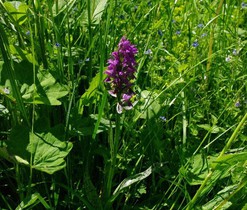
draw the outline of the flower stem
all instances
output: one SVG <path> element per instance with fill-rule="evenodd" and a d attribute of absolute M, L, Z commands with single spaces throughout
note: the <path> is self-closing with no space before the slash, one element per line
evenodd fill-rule
<path fill-rule="evenodd" d="M 118 114 L 116 114 L 116 126 L 115 130 L 114 139 L 112 135 L 109 135 L 110 154 L 111 156 L 110 165 L 107 182 L 107 190 L 106 188 L 107 194 L 106 193 L 107 197 L 108 202 L 107 202 L 106 206 L 108 209 L 110 204 L 111 206 L 111 202 L 110 200 L 112 188 L 113 179 L 115 171 L 116 161 L 119 146 L 120 130 L 120 115 Z"/>

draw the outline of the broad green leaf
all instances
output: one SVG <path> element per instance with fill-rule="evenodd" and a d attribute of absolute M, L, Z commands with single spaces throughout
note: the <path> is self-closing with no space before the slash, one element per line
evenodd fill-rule
<path fill-rule="evenodd" d="M 40 194 L 36 192 L 31 195 L 27 197 L 17 206 L 16 210 L 20 210 L 25 209 L 29 207 L 33 207 L 32 208 L 41 202 L 45 208 L 46 209 L 51 209 L 51 208 Z"/>
<path fill-rule="evenodd" d="M 140 112 L 142 113 L 140 117 L 144 119 L 149 119 L 157 115 L 159 112 L 161 108 L 161 106 L 156 98 L 157 94 L 156 94 L 153 92 L 147 91 L 149 90 L 145 90 L 141 92 L 141 101 L 143 104 L 139 107 L 141 108 Z"/>
<path fill-rule="evenodd" d="M 72 143 L 63 141 L 61 141 L 54 136 L 51 132 L 41 133 L 31 133 L 27 127 L 19 126 L 14 128 L 11 132 L 10 139 L 7 143 L 7 148 L 10 153 L 11 154 L 16 157 L 16 161 L 26 165 L 29 164 L 32 168 L 51 174 L 65 167 L 66 164 L 64 159 L 68 154 L 72 148 Z M 30 159 L 32 153 L 32 164 L 30 164 Z"/>
<path fill-rule="evenodd" d="M 33 57 L 32 53 L 30 53 L 18 46 L 12 45 L 9 46 L 9 47 L 11 55 L 17 59 L 20 60 L 26 60 L 30 62 L 31 63 L 35 63 L 33 64 L 38 65 L 38 63 L 36 59 L 34 58 L 36 57 Z"/>
<path fill-rule="evenodd" d="M 123 180 L 117 187 L 113 193 L 113 195 L 117 195 L 118 194 L 124 189 L 139 181 L 140 181 L 146 178 L 150 175 L 151 175 L 152 171 L 152 166 L 149 167 L 149 168 L 142 172 L 135 175 L 129 177 Z"/>
<path fill-rule="evenodd" d="M 15 62 L 14 63 L 15 77 L 20 85 L 20 90 L 22 98 L 25 103 L 41 104 L 52 105 L 59 105 L 62 103 L 58 100 L 68 94 L 68 89 L 63 85 L 59 84 L 53 76 L 46 70 L 40 70 L 36 69 L 35 84 L 32 83 L 34 82 L 33 65 L 26 60 L 19 63 Z M 10 90 L 10 94 L 6 97 L 16 97 L 12 95 L 12 90 L 8 75 L 7 69 L 0 62 L 0 89 L 4 89 L 6 86 Z"/>
<path fill-rule="evenodd" d="M 56 16 L 60 14 L 65 11 L 69 10 L 73 7 L 76 2 L 76 0 L 60 0 L 55 2 L 54 0 L 54 3 L 52 7 L 52 11 L 54 16 Z"/>
<path fill-rule="evenodd" d="M 228 154 L 223 155 L 219 158 L 216 159 L 213 163 L 213 165 L 217 164 L 234 165 L 239 162 L 243 162 L 243 163 L 247 161 L 247 152 L 242 152 L 238 153 Z"/>
<path fill-rule="evenodd" d="M 66 9 L 66 6 L 67 4 L 65 0 L 61 0 L 54 2 L 54 3 L 52 7 L 52 11 L 54 16 L 55 16 L 62 12 Z"/>
<path fill-rule="evenodd" d="M 226 199 L 231 195 L 231 193 L 235 191 L 237 186 L 238 185 L 231 185 L 226 187 L 222 190 L 217 193 L 214 198 L 204 205 L 202 206 L 202 210 L 210 210 L 214 209 Z M 221 210 L 228 209 L 232 204 L 232 203 L 228 201 L 220 208 Z"/>
<path fill-rule="evenodd" d="M 103 13 L 106 6 L 107 0 L 96 0 L 94 1 L 90 1 L 94 3 L 94 5 L 93 5 L 95 9 L 94 9 L 92 21 L 95 24 L 99 24 Z"/>
<path fill-rule="evenodd" d="M 40 134 L 34 133 L 30 133 L 30 142 L 28 146 L 27 145 L 27 149 L 32 155 L 33 153 L 33 163 L 32 167 L 38 170 L 40 170 L 48 173 L 51 174 L 65 167 L 66 164 L 63 158 L 66 157 L 69 152 L 72 148 L 72 144 L 60 141 L 54 137 L 51 133 Z"/>
<path fill-rule="evenodd" d="M 61 105 L 61 103 L 58 99 L 63 97 L 68 94 L 68 91 L 66 87 L 57 83 L 55 79 L 49 72 L 45 71 L 39 71 L 37 75 L 36 85 L 32 84 L 31 86 L 24 84 L 23 85 L 21 89 L 22 96 L 24 100 L 24 102 L 29 103 L 39 104 L 56 105 Z"/>
<path fill-rule="evenodd" d="M 81 97 L 79 101 L 79 113 L 82 114 L 83 110 L 83 106 L 87 105 L 91 103 L 94 103 L 97 95 L 97 90 L 101 83 L 103 83 L 103 82 L 100 77 L 100 73 L 98 73 L 92 80 L 90 84 L 88 89 L 86 91 Z M 105 77 L 104 75 L 104 77 L 103 80 Z"/>
<path fill-rule="evenodd" d="M 246 161 L 236 163 L 234 166 L 234 169 L 232 170 L 231 179 L 233 183 L 238 183 L 240 179 L 241 180 L 244 179 L 246 177 L 247 169 L 246 165 L 247 161 L 247 158 Z"/>
<path fill-rule="evenodd" d="M 187 169 L 183 166 L 179 169 L 179 173 L 185 178 L 190 185 L 200 185 L 203 181 L 207 175 L 209 170 L 207 163 L 202 155 L 198 154 L 199 155 L 196 155 L 192 158 L 190 167 Z"/>
<path fill-rule="evenodd" d="M 215 125 L 212 126 L 208 124 L 201 124 L 197 126 L 206 130 L 211 133 L 219 133 L 220 131 L 220 127 L 219 127 Z"/>
<path fill-rule="evenodd" d="M 25 3 L 18 1 L 7 1 L 3 3 L 3 4 L 7 12 L 12 16 L 15 21 L 19 23 L 19 25 L 23 24 L 26 20 L 26 16 L 28 8 L 28 7 Z"/>
<path fill-rule="evenodd" d="M 101 20 L 101 18 L 105 9 L 107 4 L 107 0 L 91 0 L 90 3 L 91 12 L 90 10 L 91 15 L 91 23 L 95 25 L 99 24 Z M 82 24 L 87 25 L 88 23 L 88 10 L 84 10 L 86 11 L 82 14 Z"/>
<path fill-rule="evenodd" d="M 17 207 L 16 210 L 21 210 L 27 208 L 31 206 L 33 207 L 37 205 L 40 201 L 39 202 L 38 197 L 36 193 L 32 194 L 31 196 L 29 196 L 22 201 Z"/>
<path fill-rule="evenodd" d="M 202 183 L 208 174 L 210 170 L 210 167 L 214 160 L 218 159 L 217 158 L 216 156 L 212 156 L 204 157 L 204 156 L 200 154 L 196 154 L 198 155 L 193 156 L 191 160 L 190 167 L 188 168 L 187 169 L 182 166 L 179 170 L 179 173 L 184 176 L 184 177 L 190 185 L 198 185 L 202 184 Z M 228 168 L 220 167 L 219 169 L 215 171 L 214 176 L 213 174 L 212 179 L 215 179 L 219 177 L 223 178 L 224 177 L 230 175 L 226 173 L 226 172 Z"/>

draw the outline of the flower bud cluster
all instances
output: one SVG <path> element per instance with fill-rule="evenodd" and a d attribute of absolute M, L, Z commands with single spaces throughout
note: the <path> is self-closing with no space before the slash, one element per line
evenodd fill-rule
<path fill-rule="evenodd" d="M 135 60 L 135 55 L 138 51 L 136 47 L 130 43 L 131 42 L 125 38 L 127 37 L 122 37 L 118 45 L 118 50 L 112 53 L 112 58 L 108 60 L 108 67 L 105 73 L 107 76 L 105 82 L 110 84 L 111 88 L 112 89 L 107 92 L 118 99 L 117 109 L 118 113 L 122 113 L 122 108 L 129 109 L 133 108 L 133 104 L 131 103 L 131 99 L 134 94 L 132 88 L 133 84 L 132 81 L 135 77 L 136 68 L 137 64 Z"/>

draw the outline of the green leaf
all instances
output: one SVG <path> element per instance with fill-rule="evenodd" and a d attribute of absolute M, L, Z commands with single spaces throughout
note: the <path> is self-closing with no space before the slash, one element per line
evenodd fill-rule
<path fill-rule="evenodd" d="M 197 155 L 193 157 L 193 161 L 190 168 L 188 169 L 187 169 L 183 166 L 179 169 L 179 173 L 183 176 L 190 185 L 199 185 L 202 183 L 208 172 L 208 169 L 205 162 L 203 162 L 203 160 L 200 155 Z"/>
<path fill-rule="evenodd" d="M 74 7 L 74 5 L 76 2 L 76 0 L 60 0 L 56 2 L 55 1 L 52 7 L 52 11 L 54 16 L 56 17 L 57 16 L 65 11 L 69 10 Z"/>
<path fill-rule="evenodd" d="M 31 196 L 29 196 L 22 201 L 17 207 L 16 210 L 21 210 L 32 206 L 32 208 L 37 205 L 40 201 L 38 199 L 37 193 L 32 194 Z"/>
<path fill-rule="evenodd" d="M 215 125 L 211 126 L 208 124 L 201 124 L 197 126 L 206 130 L 211 133 L 219 133 L 220 131 L 220 127 L 219 127 Z"/>
<path fill-rule="evenodd" d="M 159 112 L 161 108 L 161 106 L 156 98 L 157 96 L 157 94 L 153 92 L 147 91 L 149 90 L 145 90 L 141 92 L 141 100 L 143 103 L 144 104 L 140 106 L 141 110 L 141 114 L 142 113 L 140 117 L 144 119 L 149 119 L 157 115 Z"/>
<path fill-rule="evenodd" d="M 23 49 L 19 46 L 14 45 L 10 45 L 9 47 L 11 55 L 17 59 L 20 60 L 26 60 L 33 64 L 38 65 L 38 64 L 37 60 L 33 57 L 32 53 L 30 53 Z"/>
<path fill-rule="evenodd" d="M 50 133 L 39 134 L 35 133 L 30 133 L 30 142 L 27 148 L 28 151 L 32 154 L 33 154 L 33 163 L 32 167 L 38 170 L 40 170 L 50 174 L 52 174 L 57 171 L 65 167 L 66 163 L 65 163 L 64 159 L 72 148 L 72 144 L 60 141 L 56 138 Z"/>
<path fill-rule="evenodd" d="M 232 172 L 231 177 L 232 182 L 234 183 L 238 183 L 240 179 L 241 180 L 244 179 L 246 176 L 247 169 L 246 164 L 245 162 L 247 162 L 247 158 L 246 161 L 245 161 L 239 162 L 234 165 L 234 169 L 230 172 Z M 246 189 L 247 191 L 247 188 Z"/>
<path fill-rule="evenodd" d="M 90 84 L 88 89 L 86 91 L 81 97 L 79 101 L 79 113 L 82 114 L 84 106 L 89 104 L 94 103 L 97 95 L 97 90 L 100 85 L 102 82 L 101 78 L 100 77 L 100 73 L 98 73 L 92 80 Z M 106 75 L 105 75 L 103 79 L 104 79 Z"/>
<path fill-rule="evenodd" d="M 7 1 L 3 3 L 3 4 L 7 12 L 12 16 L 15 21 L 19 23 L 19 25 L 23 24 L 26 20 L 26 16 L 28 8 L 28 7 L 25 3 L 18 1 Z"/>
<path fill-rule="evenodd" d="M 7 142 L 7 148 L 10 153 L 15 156 L 17 161 L 25 165 L 30 164 L 30 158 L 32 153 L 32 165 L 31 163 L 32 168 L 51 174 L 65 167 L 66 164 L 64 159 L 68 154 L 72 148 L 72 143 L 68 142 L 61 141 L 55 137 L 52 133 L 48 132 L 44 133 L 31 133 L 27 127 L 19 126 L 14 128 L 11 132 L 10 137 L 10 141 Z"/>
<path fill-rule="evenodd" d="M 235 191 L 237 186 L 238 185 L 231 185 L 226 187 L 222 190 L 217 193 L 213 199 L 208 202 L 204 205 L 202 206 L 202 210 L 210 210 L 214 209 L 226 199 L 231 195 L 231 193 Z M 220 210 L 228 209 L 232 204 L 231 202 L 227 201 L 223 206 L 221 206 Z"/>
<path fill-rule="evenodd" d="M 219 158 L 216 159 L 213 163 L 213 165 L 218 164 L 222 164 L 231 166 L 237 164 L 235 163 L 244 162 L 247 160 L 247 152 L 241 152 L 239 153 L 227 154 L 223 155 Z"/>
<path fill-rule="evenodd" d="M 142 172 L 135 175 L 129 177 L 123 180 L 117 187 L 113 193 L 113 195 L 117 196 L 122 190 L 130 186 L 135 183 L 140 181 L 146 178 L 151 175 L 152 171 L 152 166 L 149 167 L 149 168 Z"/>
<path fill-rule="evenodd" d="M 33 84 L 30 86 L 23 84 L 21 88 L 22 97 L 26 103 L 42 104 L 51 105 L 61 105 L 61 103 L 58 99 L 63 97 L 68 94 L 68 91 L 66 87 L 57 83 L 55 79 L 49 72 L 45 71 L 39 71 L 37 75 L 36 85 Z"/>
<path fill-rule="evenodd" d="M 25 103 L 41 104 L 52 105 L 61 105 L 61 102 L 58 100 L 68 94 L 68 90 L 66 86 L 59 84 L 53 76 L 46 70 L 37 70 L 37 74 L 35 76 L 35 85 L 34 83 L 33 64 L 25 60 L 19 63 L 15 62 L 14 63 L 15 77 L 16 81 L 20 84 L 20 90 L 22 98 Z M 10 91 L 9 97 L 13 96 L 14 97 L 12 93 L 12 89 L 6 67 L 0 63 L 0 88 L 3 89 L 7 87 Z"/>
<path fill-rule="evenodd" d="M 101 18 L 106 7 L 107 1 L 108 0 L 91 0 L 90 2 L 90 6 L 91 12 L 90 10 L 91 18 L 91 23 L 95 25 L 99 24 L 101 20 Z M 84 25 L 88 25 L 88 10 L 85 10 L 83 14 L 82 15 L 82 24 Z"/>
<path fill-rule="evenodd" d="M 211 164 L 218 158 L 215 156 L 208 156 L 207 158 L 200 154 L 196 154 L 198 155 L 193 156 L 190 161 L 190 167 L 186 169 L 186 168 L 182 166 L 179 170 L 179 173 L 184 176 L 184 177 L 190 185 L 198 185 L 202 184 L 202 183 L 208 174 L 210 169 Z M 212 178 L 212 179 L 216 179 L 216 178 L 221 176 L 221 178 L 226 177 L 224 176 L 230 175 L 225 173 L 225 170 L 226 172 L 227 168 L 222 167 L 215 171 L 215 172 Z"/>
<path fill-rule="evenodd" d="M 45 208 L 46 209 L 51 209 L 51 208 L 40 194 L 36 192 L 37 193 L 34 193 L 30 196 L 26 197 L 17 207 L 16 210 L 20 210 L 30 207 L 32 208 L 41 202 Z"/>
<path fill-rule="evenodd" d="M 106 6 L 107 0 L 98 0 L 94 1 L 94 5 L 93 3 L 95 10 L 94 8 L 93 16 L 92 20 L 93 24 L 99 24 L 104 10 Z"/>
<path fill-rule="evenodd" d="M 212 119 L 211 120 L 212 124 L 215 125 L 219 122 L 218 121 L 217 117 L 211 114 Z"/>
<path fill-rule="evenodd" d="M 52 11 L 54 16 L 55 16 L 62 12 L 66 9 L 67 2 L 64 0 L 60 0 L 56 2 L 55 1 L 52 7 Z"/>

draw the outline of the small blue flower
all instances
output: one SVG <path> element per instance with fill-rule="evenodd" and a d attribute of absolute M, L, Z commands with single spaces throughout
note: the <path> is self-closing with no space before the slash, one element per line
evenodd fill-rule
<path fill-rule="evenodd" d="M 243 2 L 241 4 L 242 9 L 243 9 L 247 8 L 247 3 Z"/>
<path fill-rule="evenodd" d="M 29 29 L 26 33 L 27 37 L 28 35 L 29 37 L 30 33 Z"/>
<path fill-rule="evenodd" d="M 8 95 L 10 94 L 10 90 L 6 87 L 4 89 L 4 93 Z"/>
<path fill-rule="evenodd" d="M 60 47 L 62 45 L 60 43 L 56 42 L 55 45 L 56 47 Z"/>
<path fill-rule="evenodd" d="M 233 49 L 232 54 L 236 56 L 238 53 L 239 52 L 235 49 Z"/>
<path fill-rule="evenodd" d="M 202 38 L 207 36 L 207 33 L 203 33 L 201 36 Z"/>
<path fill-rule="evenodd" d="M 204 26 L 205 25 L 201 23 L 196 26 L 199 28 L 203 28 Z"/>
<path fill-rule="evenodd" d="M 178 30 L 174 33 L 177 35 L 181 35 L 181 32 L 182 31 Z"/>
<path fill-rule="evenodd" d="M 152 50 L 150 49 L 146 50 L 144 53 L 145 55 L 149 55 L 152 54 Z"/>
<path fill-rule="evenodd" d="M 227 56 L 225 59 L 226 62 L 230 62 L 232 58 L 231 56 Z"/>
<path fill-rule="evenodd" d="M 200 46 L 199 45 L 198 41 L 194 41 L 192 44 L 192 46 L 196 48 L 196 47 Z"/>
<path fill-rule="evenodd" d="M 163 122 L 167 122 L 165 121 L 167 120 L 165 116 L 161 116 L 159 117 L 161 121 L 162 120 Z"/>
<path fill-rule="evenodd" d="M 241 106 L 240 102 L 238 100 L 235 104 L 235 108 L 236 106 L 237 108 Z"/>

